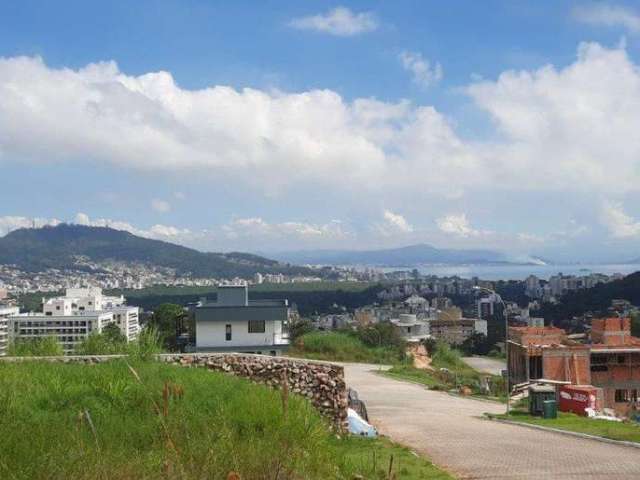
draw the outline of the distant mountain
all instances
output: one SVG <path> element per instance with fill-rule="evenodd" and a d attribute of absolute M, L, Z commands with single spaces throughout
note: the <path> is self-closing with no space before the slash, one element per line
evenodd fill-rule
<path fill-rule="evenodd" d="M 472 264 L 495 263 L 507 263 L 507 258 L 502 253 L 486 250 L 467 250 L 439 249 L 426 244 L 419 244 L 398 248 L 375 250 L 352 251 L 348 250 L 328 250 L 298 251 L 275 253 L 269 255 L 279 260 L 297 264 L 355 265 L 388 266 L 410 266 L 422 264 Z"/>
<path fill-rule="evenodd" d="M 26 271 L 38 272 L 48 268 L 73 269 L 78 256 L 83 256 L 97 262 L 108 260 L 126 262 L 135 262 L 175 269 L 180 274 L 192 274 L 197 277 L 247 277 L 256 273 L 311 274 L 309 269 L 282 264 L 277 261 L 246 253 L 235 252 L 229 253 L 205 253 L 189 248 L 161 241 L 139 237 L 127 232 L 104 227 L 93 227 L 77 225 L 62 224 L 57 226 L 34 229 L 21 229 L 13 231 L 0 239 L 0 264 L 13 264 Z"/>

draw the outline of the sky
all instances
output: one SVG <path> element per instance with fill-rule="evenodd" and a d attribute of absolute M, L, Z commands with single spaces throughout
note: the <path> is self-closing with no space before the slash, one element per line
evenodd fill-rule
<path fill-rule="evenodd" d="M 476 0 L 441 1 L 212 1 L 3 1 L 0 5 L 0 236 L 17 228 L 64 222 L 108 226 L 209 251 L 236 250 L 258 252 L 336 248 L 369 249 L 424 243 L 446 248 L 484 248 L 504 251 L 515 259 L 539 256 L 553 261 L 610 262 L 640 258 L 640 5 L 636 2 Z"/>

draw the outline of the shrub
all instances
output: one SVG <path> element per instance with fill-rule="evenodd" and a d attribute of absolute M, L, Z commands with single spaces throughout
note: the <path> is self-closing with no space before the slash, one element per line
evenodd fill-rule
<path fill-rule="evenodd" d="M 317 359 L 325 360 L 379 363 L 395 363 L 404 359 L 404 351 L 393 347 L 381 347 L 373 348 L 366 345 L 352 332 L 311 332 L 300 337 L 289 353 L 293 356 L 304 356 Z"/>
<path fill-rule="evenodd" d="M 9 345 L 7 353 L 10 356 L 60 356 L 64 354 L 62 346 L 55 337 L 45 337 L 41 338 L 29 338 L 17 339 Z"/>
<path fill-rule="evenodd" d="M 163 351 L 163 344 L 162 337 L 158 329 L 153 326 L 147 326 L 140 332 L 137 339 L 127 344 L 126 353 L 138 360 L 149 360 L 155 355 Z"/>
<path fill-rule="evenodd" d="M 105 328 L 101 334 L 93 333 L 86 338 L 83 342 L 76 346 L 75 354 L 80 355 L 109 355 L 126 353 L 127 349 L 127 341 L 125 336 L 121 334 L 117 325 L 112 324 Z M 113 328 L 106 330 L 113 325 L 118 332 L 114 332 Z"/>

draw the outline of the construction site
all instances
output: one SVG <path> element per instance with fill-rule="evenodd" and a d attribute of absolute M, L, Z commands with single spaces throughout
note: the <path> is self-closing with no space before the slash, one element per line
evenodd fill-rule
<path fill-rule="evenodd" d="M 614 318 L 593 319 L 591 333 L 583 335 L 567 335 L 564 330 L 552 326 L 542 327 L 510 327 L 508 349 L 509 381 L 513 391 L 522 391 L 532 385 L 539 384 L 553 386 L 560 410 L 586 415 L 590 412 L 603 412 L 623 418 L 635 415 L 640 408 L 638 397 L 640 392 L 640 338 L 632 336 L 630 318 Z"/>

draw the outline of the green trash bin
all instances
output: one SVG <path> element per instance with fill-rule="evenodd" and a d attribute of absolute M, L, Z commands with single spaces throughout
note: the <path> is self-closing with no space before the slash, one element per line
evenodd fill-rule
<path fill-rule="evenodd" d="M 543 403 L 543 419 L 553 419 L 557 418 L 557 404 L 556 400 L 544 400 Z"/>

